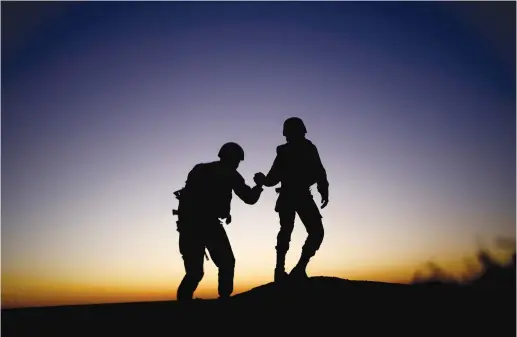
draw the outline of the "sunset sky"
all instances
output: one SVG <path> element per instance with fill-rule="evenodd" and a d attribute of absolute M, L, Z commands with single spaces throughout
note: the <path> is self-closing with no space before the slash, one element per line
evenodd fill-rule
<path fill-rule="evenodd" d="M 240 143 L 247 155 L 239 170 L 250 186 L 254 172 L 270 170 L 276 146 L 283 143 L 282 124 L 286 117 L 299 116 L 307 123 L 308 137 L 317 145 L 330 182 L 330 203 L 324 211 L 325 240 L 308 268 L 309 274 L 406 283 L 419 267 L 432 260 L 454 269 L 475 249 L 478 237 L 488 242 L 498 235 L 515 237 L 515 116 L 515 2 L 490 3 L 414 2 L 219 2 L 3 3 L 2 8 L 1 184 L 2 306 L 23 306 L 173 299 L 184 272 L 172 208 L 178 206 L 172 192 L 182 187 L 190 169 L 199 162 L 216 160 L 219 147 L 228 140 Z M 250 207 L 235 197 L 232 206 L 233 223 L 226 227 L 236 257 L 235 294 L 273 280 L 278 219 L 274 209 L 277 193 L 267 188 L 258 203 Z M 195 297 L 216 298 L 217 270 L 211 261 L 205 261 L 205 275 Z M 290 269 L 298 259 L 307 232 L 297 218 L 286 268 Z"/>

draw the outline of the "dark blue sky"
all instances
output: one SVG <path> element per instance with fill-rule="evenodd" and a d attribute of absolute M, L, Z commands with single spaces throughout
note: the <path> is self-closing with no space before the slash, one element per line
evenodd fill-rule
<path fill-rule="evenodd" d="M 126 32 L 138 34 L 137 27 L 146 26 L 146 33 L 169 34 L 172 27 L 180 32 L 194 26 L 225 22 L 234 25 L 247 21 L 260 20 L 263 24 L 280 22 L 323 30 L 329 34 L 339 35 L 348 32 L 364 44 L 375 43 L 389 48 L 408 49 L 412 45 L 423 45 L 428 58 L 436 57 L 442 48 L 452 49 L 451 54 L 464 60 L 465 71 L 474 69 L 487 80 L 497 83 L 502 91 L 508 91 L 508 95 L 514 95 L 515 48 L 513 23 L 515 3 L 509 2 L 468 4 L 470 3 L 446 2 L 439 5 L 427 2 L 280 2 L 139 2 L 125 3 L 111 2 L 32 4 L 22 3 L 10 4 L 9 11 L 14 13 L 3 21 L 3 69 L 6 81 L 23 70 L 28 71 L 31 65 L 37 65 L 59 49 L 70 48 L 76 44 L 92 42 L 100 34 L 115 34 L 116 30 L 132 27 L 136 30 Z M 143 18 L 153 16 L 153 20 L 149 22 Z M 447 66 L 437 60 L 436 66 Z M 398 31 L 405 31 L 405 36 L 401 36 Z"/>

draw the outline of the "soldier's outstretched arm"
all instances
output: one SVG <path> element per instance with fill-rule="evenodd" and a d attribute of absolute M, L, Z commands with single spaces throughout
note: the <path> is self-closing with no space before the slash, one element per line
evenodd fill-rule
<path fill-rule="evenodd" d="M 234 183 L 233 189 L 237 196 L 247 204 L 252 205 L 256 203 L 259 199 L 263 189 L 261 185 L 257 185 L 252 188 L 248 186 L 245 182 L 244 178 L 238 173 L 237 174 Z"/>
<path fill-rule="evenodd" d="M 280 182 L 280 174 L 281 170 L 280 165 L 280 147 L 277 147 L 277 151 L 276 149 L 277 154 L 275 158 L 271 168 L 266 176 L 265 180 L 264 181 L 264 185 L 268 187 L 272 187 L 276 185 Z"/>

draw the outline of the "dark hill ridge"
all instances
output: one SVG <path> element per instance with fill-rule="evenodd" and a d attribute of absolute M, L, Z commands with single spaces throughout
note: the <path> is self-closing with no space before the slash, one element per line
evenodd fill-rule
<path fill-rule="evenodd" d="M 270 283 L 256 287 L 244 293 L 238 294 L 232 298 L 236 301 L 263 301 L 283 299 L 284 300 L 295 301 L 298 299 L 305 299 L 310 298 L 314 300 L 323 299 L 330 297 L 338 297 L 341 295 L 349 295 L 350 291 L 355 290 L 359 291 L 366 288 L 374 289 L 383 291 L 396 289 L 399 290 L 408 288 L 408 286 L 403 284 L 389 283 L 366 281 L 351 281 L 344 279 L 333 277 L 326 277 L 321 276 L 317 277 L 311 277 L 307 282 L 287 282 L 279 284 L 275 283 Z"/>
<path fill-rule="evenodd" d="M 496 287 L 486 288 L 452 285 L 409 285 L 347 280 L 329 277 L 313 277 L 303 282 L 270 283 L 236 295 L 226 302 L 215 300 L 196 300 L 189 304 L 179 303 L 175 301 L 71 306 L 2 310 L 2 336 L 73 336 L 77 334 L 97 336 L 121 336 L 126 334 L 148 336 L 187 334 L 196 336 L 200 333 L 242 335 L 262 333 L 275 334 L 306 334 L 314 331 L 321 335 L 340 332 L 356 335 L 369 335 L 374 333 L 412 335 L 426 333 L 499 336 L 515 336 L 515 289 Z"/>

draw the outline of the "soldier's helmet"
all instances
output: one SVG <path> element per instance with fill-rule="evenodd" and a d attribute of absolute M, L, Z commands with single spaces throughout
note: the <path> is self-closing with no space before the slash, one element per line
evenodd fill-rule
<path fill-rule="evenodd" d="M 290 117 L 284 121 L 283 128 L 283 136 L 289 136 L 296 135 L 294 136 L 305 135 L 307 132 L 306 128 L 304 124 L 304 123 L 301 118 L 297 117 Z"/>
<path fill-rule="evenodd" d="M 244 159 L 244 151 L 242 147 L 236 143 L 232 142 L 228 142 L 223 145 L 220 149 L 218 155 L 219 158 L 223 160 L 239 161 L 243 161 Z"/>

